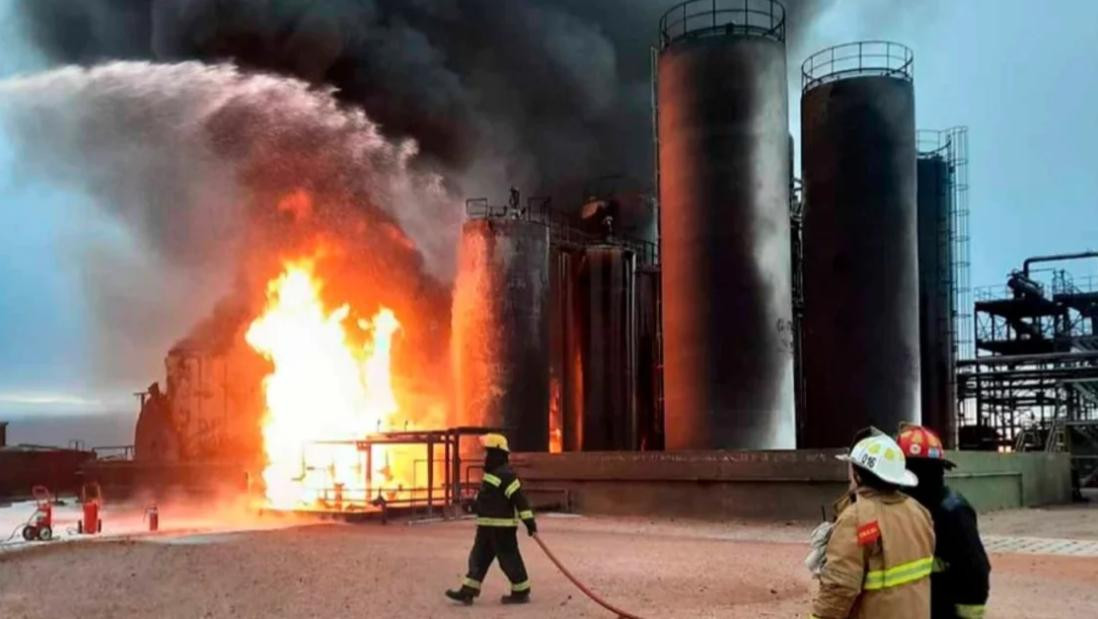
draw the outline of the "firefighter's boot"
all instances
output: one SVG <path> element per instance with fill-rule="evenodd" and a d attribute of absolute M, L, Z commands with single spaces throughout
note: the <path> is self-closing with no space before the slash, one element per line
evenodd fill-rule
<path fill-rule="evenodd" d="M 525 604 L 530 602 L 530 590 L 527 589 L 522 591 L 513 591 L 509 594 L 501 597 L 501 603 L 506 605 L 519 604 Z"/>
<path fill-rule="evenodd" d="M 474 598 L 479 594 L 478 590 L 464 584 L 460 589 L 454 590 L 446 590 L 445 595 L 450 599 L 461 603 L 467 605 L 473 604 Z"/>

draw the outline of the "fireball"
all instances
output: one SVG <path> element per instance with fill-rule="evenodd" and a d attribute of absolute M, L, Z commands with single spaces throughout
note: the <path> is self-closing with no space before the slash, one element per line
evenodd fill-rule
<path fill-rule="evenodd" d="M 265 311 L 250 324 L 245 336 L 248 344 L 274 366 L 263 382 L 266 408 L 261 427 L 266 464 L 263 474 L 268 504 L 275 509 L 288 509 L 315 504 L 338 486 L 361 502 L 368 498 L 364 458 L 352 441 L 388 428 L 400 409 L 392 387 L 391 360 L 393 340 L 401 325 L 392 310 L 382 307 L 372 317 L 352 320 L 352 309 L 347 303 L 333 309 L 326 308 L 321 298 L 323 282 L 315 273 L 315 258 L 285 262 L 283 272 L 267 284 Z M 372 462 L 371 480 L 393 481 L 384 450 L 376 450 Z"/>

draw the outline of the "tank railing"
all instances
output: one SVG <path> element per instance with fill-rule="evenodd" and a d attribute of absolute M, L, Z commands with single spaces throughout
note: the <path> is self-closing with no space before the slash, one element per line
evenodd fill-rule
<path fill-rule="evenodd" d="M 808 57 L 802 65 L 802 93 L 821 84 L 859 76 L 883 76 L 912 81 L 914 52 L 903 44 L 885 41 L 864 41 L 830 47 Z"/>
<path fill-rule="evenodd" d="M 621 246 L 634 252 L 640 266 L 655 266 L 659 264 L 658 244 L 650 241 L 616 234 L 610 237 L 587 232 L 576 227 L 561 213 L 553 208 L 549 197 L 536 196 L 528 198 L 525 205 L 517 206 L 513 204 L 501 205 L 491 205 L 487 198 L 466 199 L 466 214 L 469 219 L 507 219 L 528 221 L 544 225 L 549 228 L 551 242 L 558 245 L 580 248 L 596 244 L 608 244 Z"/>
<path fill-rule="evenodd" d="M 916 149 L 919 157 L 940 156 L 944 158 L 949 158 L 953 134 L 952 130 L 918 130 L 916 133 Z"/>
<path fill-rule="evenodd" d="M 730 35 L 762 36 L 785 42 L 785 7 L 774 0 L 689 0 L 669 9 L 660 19 L 660 48 L 665 48 L 680 39 Z"/>
<path fill-rule="evenodd" d="M 469 219 L 512 219 L 530 221 L 547 224 L 550 216 L 550 200 L 546 197 L 531 197 L 523 204 L 516 201 L 505 205 L 496 205 L 490 204 L 487 198 L 466 199 L 466 214 Z"/>

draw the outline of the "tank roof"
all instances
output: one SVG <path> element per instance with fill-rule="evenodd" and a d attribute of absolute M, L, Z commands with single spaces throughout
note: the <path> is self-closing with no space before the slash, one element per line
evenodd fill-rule
<path fill-rule="evenodd" d="M 860 41 L 829 47 L 809 56 L 802 65 L 802 93 L 819 85 L 850 78 L 869 76 L 889 77 L 909 81 L 913 81 L 913 51 L 903 44 L 886 41 Z"/>
<path fill-rule="evenodd" d="M 672 7 L 661 17 L 659 26 L 660 50 L 680 40 L 724 36 L 759 36 L 785 42 L 785 7 L 775 0 L 687 0 Z"/>

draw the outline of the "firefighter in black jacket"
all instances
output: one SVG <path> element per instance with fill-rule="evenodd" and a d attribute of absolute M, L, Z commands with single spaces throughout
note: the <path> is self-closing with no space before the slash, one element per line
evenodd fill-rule
<path fill-rule="evenodd" d="M 527 499 L 521 489 L 521 483 L 508 465 L 509 450 L 506 438 L 499 434 L 489 434 L 483 438 L 486 454 L 482 483 L 475 504 L 476 522 L 477 526 L 475 541 L 469 557 L 467 574 L 460 589 L 446 591 L 446 597 L 469 605 L 479 595 L 483 579 L 494 559 L 498 558 L 501 567 L 511 583 L 511 593 L 501 598 L 503 604 L 528 603 L 530 596 L 530 584 L 517 541 L 517 525 L 520 520 L 532 537 L 537 531 L 533 513 Z"/>
<path fill-rule="evenodd" d="M 942 442 L 936 433 L 922 426 L 901 427 L 898 443 L 905 454 L 907 466 L 919 479 L 919 485 L 908 492 L 932 514 L 936 537 L 934 570 L 931 577 L 931 595 L 932 619 L 982 619 L 989 594 L 990 565 L 978 533 L 976 513 L 963 496 L 944 484 L 944 472 L 956 465 L 944 458 Z"/>

